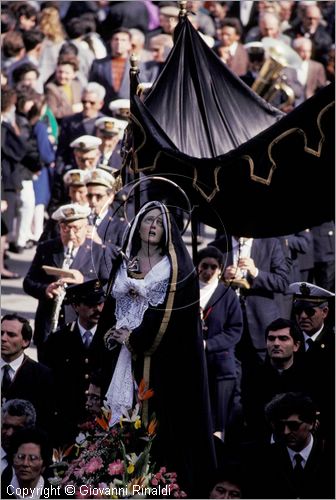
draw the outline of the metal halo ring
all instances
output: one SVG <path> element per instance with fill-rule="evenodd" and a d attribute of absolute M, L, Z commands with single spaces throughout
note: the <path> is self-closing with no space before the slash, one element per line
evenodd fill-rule
<path fill-rule="evenodd" d="M 184 190 L 173 181 L 169 179 L 163 177 L 152 175 L 154 176 L 147 176 L 142 179 L 140 179 L 132 185 L 130 190 L 128 193 L 126 198 L 124 202 L 124 209 L 125 217 L 127 224 L 131 224 L 127 217 L 127 209 L 126 211 L 128 201 L 131 194 L 137 186 L 141 184 L 141 182 L 146 181 L 149 179 L 151 180 L 167 182 L 172 185 L 180 191 L 184 197 L 187 202 L 188 210 L 181 209 L 185 212 L 188 211 L 188 218 L 186 223 L 184 227 L 181 232 L 181 235 L 184 235 L 189 225 L 191 219 L 191 215 L 192 211 L 190 201 Z M 169 204 L 168 207 L 169 209 Z"/>

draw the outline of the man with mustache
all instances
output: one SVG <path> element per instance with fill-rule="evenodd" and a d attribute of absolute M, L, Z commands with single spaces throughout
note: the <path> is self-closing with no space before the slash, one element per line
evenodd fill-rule
<path fill-rule="evenodd" d="M 77 321 L 68 324 L 64 327 L 50 335 L 45 344 L 45 364 L 51 368 L 54 374 L 56 387 L 55 394 L 57 431 L 56 442 L 57 446 L 71 443 L 77 433 L 77 426 L 85 414 L 86 393 L 89 388 L 91 374 L 95 367 L 100 364 L 100 355 L 101 351 L 99 339 L 95 335 L 99 318 L 104 306 L 105 297 L 101 281 L 94 279 L 78 285 L 70 286 L 66 289 L 66 303 L 71 304 L 77 315 Z"/>

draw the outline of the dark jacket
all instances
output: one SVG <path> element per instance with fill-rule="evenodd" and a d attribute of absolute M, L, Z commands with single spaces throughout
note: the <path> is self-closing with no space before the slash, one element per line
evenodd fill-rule
<path fill-rule="evenodd" d="M 234 291 L 220 282 L 204 309 L 203 313 L 206 330 L 204 335 L 206 340 L 206 355 L 208 370 L 213 373 L 218 380 L 236 378 L 235 346 L 239 341 L 242 335 L 243 321 L 242 314 L 239 301 Z"/>
<path fill-rule="evenodd" d="M 40 345 L 50 331 L 51 321 L 51 317 L 54 301 L 47 298 L 45 292 L 48 285 L 56 280 L 55 276 L 47 275 L 41 266 L 46 265 L 61 268 L 64 260 L 64 250 L 61 238 L 58 238 L 40 243 L 37 248 L 33 261 L 23 283 L 24 292 L 39 300 L 35 318 L 34 343 Z M 112 267 L 112 263 L 114 248 L 102 246 L 90 240 L 86 240 L 79 249 L 75 258 L 70 267 L 73 269 L 78 269 L 84 276 L 84 281 L 96 278 L 107 279 L 110 273 Z M 64 319 L 61 312 L 60 321 L 60 325 L 64 325 Z"/>
<path fill-rule="evenodd" d="M 264 491 L 260 498 L 276 498 L 280 499 L 303 498 L 311 499 L 316 498 L 335 498 L 334 469 L 334 460 L 332 451 L 324 444 L 320 442 L 315 438 L 312 450 L 304 467 L 302 480 L 299 485 L 295 484 L 293 468 L 288 452 L 285 446 L 280 444 L 271 444 L 264 455 L 264 466 L 259 484 Z"/>
<path fill-rule="evenodd" d="M 95 135 L 95 121 L 104 115 L 100 111 L 95 118 L 84 118 L 83 113 L 81 112 L 63 118 L 60 132 L 58 140 L 58 145 L 56 154 L 58 162 L 62 161 L 64 165 L 73 160 L 72 148 L 69 146 L 72 141 L 83 135 Z"/>
<path fill-rule="evenodd" d="M 88 349 L 84 346 L 77 322 L 72 322 L 49 336 L 44 346 L 44 351 L 43 358 L 44 362 L 53 372 L 55 383 L 55 393 L 54 397 L 56 410 L 57 433 L 60 444 L 71 443 L 76 436 L 78 423 L 83 419 L 85 412 L 85 405 L 86 397 L 85 393 L 89 386 L 91 374 L 93 370 L 101 365 L 102 344 L 95 334 Z"/>
<path fill-rule="evenodd" d="M 47 430 L 50 429 L 52 414 L 53 416 L 54 392 L 53 379 L 51 370 L 44 365 L 33 360 L 25 355 L 23 362 L 18 369 L 14 378 L 5 395 L 6 400 L 18 398 L 27 400 L 31 402 L 36 410 L 37 418 L 37 425 Z"/>
<path fill-rule="evenodd" d="M 272 238 L 265 238 L 263 239 L 254 239 L 252 244 L 251 257 L 259 271 L 258 275 L 255 279 L 247 278 L 250 284 L 251 288 L 241 292 L 244 296 L 244 302 L 249 333 L 253 344 L 256 349 L 266 349 L 265 332 L 266 328 L 271 322 L 279 317 L 279 309 L 277 304 L 274 299 L 275 292 L 284 292 L 289 284 L 288 272 L 288 268 L 282 248 L 278 239 Z M 231 241 L 230 237 L 224 236 L 208 244 L 216 247 L 223 252 L 227 266 L 232 265 L 233 261 Z"/>

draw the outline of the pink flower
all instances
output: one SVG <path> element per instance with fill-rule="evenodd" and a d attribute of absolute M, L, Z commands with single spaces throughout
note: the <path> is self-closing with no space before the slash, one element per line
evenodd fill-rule
<path fill-rule="evenodd" d="M 108 469 L 109 474 L 113 476 L 114 475 L 119 475 L 123 474 L 124 470 L 124 466 L 123 462 L 119 459 L 109 464 Z"/>
<path fill-rule="evenodd" d="M 84 469 L 80 468 L 78 468 L 74 470 L 73 473 L 76 479 L 77 478 L 82 478 L 84 474 Z"/>
<path fill-rule="evenodd" d="M 158 479 L 155 477 L 151 480 L 151 484 L 154 486 L 157 486 L 159 483 Z"/>
<path fill-rule="evenodd" d="M 94 457 L 90 459 L 90 461 L 86 464 L 85 468 L 85 472 L 89 473 L 93 473 L 102 468 L 103 466 L 103 462 L 101 458 L 102 457 Z"/>

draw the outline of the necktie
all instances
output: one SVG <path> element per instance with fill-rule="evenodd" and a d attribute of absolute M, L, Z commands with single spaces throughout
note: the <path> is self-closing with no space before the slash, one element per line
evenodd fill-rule
<path fill-rule="evenodd" d="M 86 349 L 88 349 L 91 343 L 92 337 L 92 332 L 90 331 L 85 331 L 83 338 L 83 342 Z"/>
<path fill-rule="evenodd" d="M 311 349 L 314 343 L 314 341 L 310 338 L 306 340 L 306 344 L 307 346 L 306 351 L 312 350 Z"/>
<path fill-rule="evenodd" d="M 302 481 L 303 477 L 303 470 L 304 470 L 302 465 L 303 457 L 298 453 L 294 455 L 294 462 L 295 464 L 293 470 L 294 474 L 294 478 L 296 486 L 299 487 Z"/>
<path fill-rule="evenodd" d="M 3 374 L 1 386 L 2 393 L 5 397 L 11 382 L 11 378 L 9 373 L 11 368 L 9 364 L 5 364 L 3 368 Z"/>

